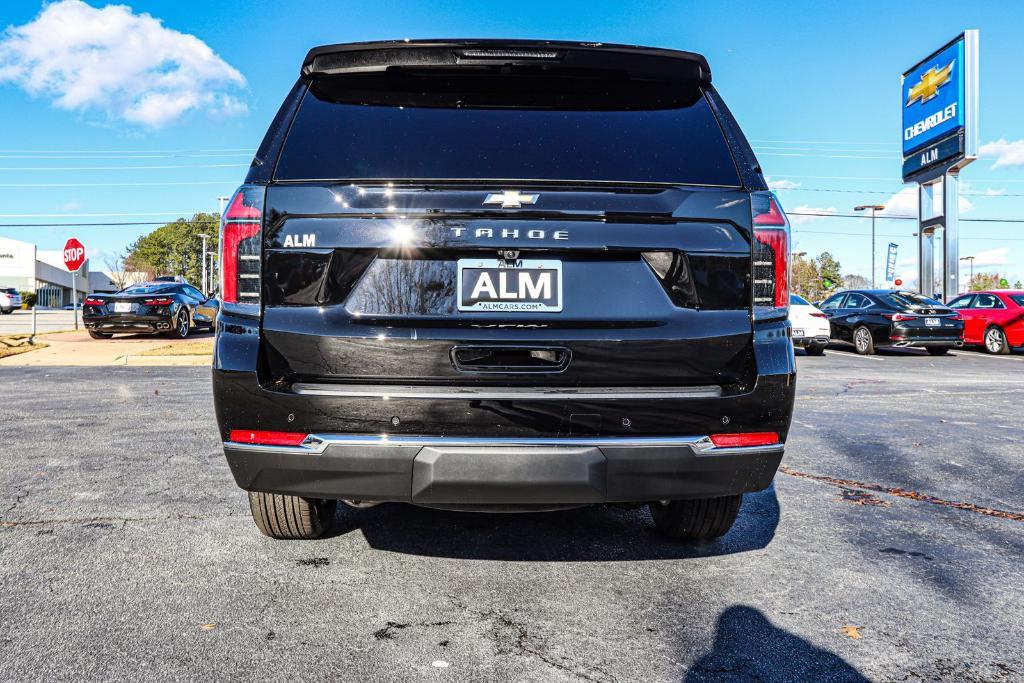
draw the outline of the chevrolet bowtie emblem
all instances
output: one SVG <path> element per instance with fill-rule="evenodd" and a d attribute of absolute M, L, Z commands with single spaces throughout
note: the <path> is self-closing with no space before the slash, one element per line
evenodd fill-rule
<path fill-rule="evenodd" d="M 950 82 L 955 61 L 942 68 L 934 67 L 923 73 L 919 82 L 911 87 L 906 104 L 908 107 L 916 101 L 923 103 L 937 96 L 940 87 Z"/>
<path fill-rule="evenodd" d="M 539 194 L 523 194 L 516 190 L 510 191 L 506 190 L 500 193 L 488 193 L 483 204 L 500 204 L 502 208 L 521 208 L 523 204 L 530 205 L 535 204 L 539 198 Z"/>

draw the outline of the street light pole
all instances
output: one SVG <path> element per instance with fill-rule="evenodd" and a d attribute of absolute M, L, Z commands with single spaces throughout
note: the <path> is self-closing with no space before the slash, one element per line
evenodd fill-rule
<path fill-rule="evenodd" d="M 967 287 L 965 291 L 970 292 L 973 285 L 973 263 L 976 257 L 972 255 L 970 256 L 966 256 L 959 259 L 961 261 L 970 261 L 970 278 Z"/>
<path fill-rule="evenodd" d="M 875 259 L 876 253 L 876 240 L 875 219 L 876 211 L 885 210 L 885 205 L 859 205 L 853 208 L 856 211 L 871 210 L 871 283 L 872 289 L 876 289 Z"/>
<path fill-rule="evenodd" d="M 202 241 L 202 249 L 201 288 L 204 295 L 208 293 L 207 282 L 207 261 L 206 257 L 207 253 L 207 241 L 210 236 L 204 232 L 198 235 Z"/>

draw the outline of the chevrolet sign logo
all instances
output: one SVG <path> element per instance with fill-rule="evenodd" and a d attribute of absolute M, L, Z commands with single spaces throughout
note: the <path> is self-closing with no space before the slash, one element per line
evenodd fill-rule
<path fill-rule="evenodd" d="M 535 204 L 539 198 L 539 194 L 523 194 L 516 190 L 510 191 L 506 190 L 499 193 L 488 193 L 482 204 L 500 204 L 502 208 L 521 208 L 523 204 L 530 205 Z"/>
<path fill-rule="evenodd" d="M 919 82 L 910 88 L 908 99 L 905 106 L 908 107 L 916 101 L 923 103 L 937 96 L 940 87 L 950 82 L 952 75 L 952 71 L 955 61 L 942 68 L 934 67 L 923 73 Z"/>

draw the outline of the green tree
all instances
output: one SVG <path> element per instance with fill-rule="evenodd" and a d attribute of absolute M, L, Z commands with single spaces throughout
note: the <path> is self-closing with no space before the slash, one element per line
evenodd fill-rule
<path fill-rule="evenodd" d="M 792 291 L 811 301 L 819 300 L 822 289 L 820 275 L 816 264 L 813 260 L 809 260 L 798 254 L 794 254 L 791 266 L 792 286 Z"/>
<path fill-rule="evenodd" d="M 190 219 L 180 218 L 159 228 L 135 241 L 129 248 L 124 260 L 126 269 L 147 273 L 152 277 L 163 275 L 181 275 L 188 281 L 197 285 L 201 282 L 202 264 L 202 234 L 209 235 L 207 250 L 217 252 L 219 235 L 219 216 L 208 213 L 197 213 Z"/>
<path fill-rule="evenodd" d="M 842 285 L 843 281 L 840 263 L 832 256 L 830 252 L 824 251 L 815 260 L 825 290 L 829 290 Z"/>
<path fill-rule="evenodd" d="M 843 277 L 843 289 L 866 289 L 870 287 L 870 280 L 862 275 L 854 274 L 849 274 Z"/>
<path fill-rule="evenodd" d="M 1000 277 L 999 273 L 975 273 L 971 279 L 970 284 L 969 291 L 980 291 L 998 288 Z"/>
<path fill-rule="evenodd" d="M 1014 286 L 1014 288 L 1019 290 L 1023 288 L 1021 280 L 1017 280 Z"/>

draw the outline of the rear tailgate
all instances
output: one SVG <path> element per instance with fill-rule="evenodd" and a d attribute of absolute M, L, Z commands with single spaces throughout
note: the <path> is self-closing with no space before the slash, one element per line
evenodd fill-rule
<path fill-rule="evenodd" d="M 723 188 L 610 186 L 565 188 L 541 183 L 519 187 L 520 193 L 539 195 L 534 206 L 516 209 L 486 208 L 485 199 L 516 189 L 490 184 L 361 183 L 280 183 L 268 187 L 263 252 L 263 328 L 266 382 L 320 381 L 401 384 L 541 384 L 555 386 L 723 386 L 752 379 L 750 202 L 747 193 Z M 459 260 L 465 265 L 496 262 L 508 267 L 542 261 L 560 268 L 560 311 L 459 310 Z"/>

